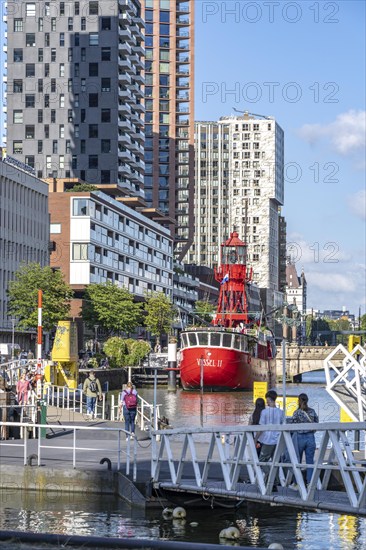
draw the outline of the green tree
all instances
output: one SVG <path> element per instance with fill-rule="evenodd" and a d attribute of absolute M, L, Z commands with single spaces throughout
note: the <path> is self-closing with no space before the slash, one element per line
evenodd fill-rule
<path fill-rule="evenodd" d="M 90 192 L 98 190 L 98 187 L 94 185 L 85 183 L 81 183 L 79 184 L 78 184 L 69 189 L 66 189 L 65 192 L 73 192 L 71 193 L 78 192 Z"/>
<path fill-rule="evenodd" d="M 361 330 L 366 330 L 366 314 L 365 314 L 361 316 L 360 325 Z"/>
<path fill-rule="evenodd" d="M 82 317 L 87 326 L 91 328 L 97 324 L 110 333 L 113 332 L 120 332 L 129 333 L 134 331 L 141 321 L 141 309 L 142 305 L 138 303 L 134 303 L 133 295 L 125 288 L 121 288 L 109 282 L 102 284 L 91 284 L 86 288 L 85 293 L 82 310 Z"/>
<path fill-rule="evenodd" d="M 126 341 L 120 337 L 115 336 L 110 338 L 104 343 L 103 350 L 109 359 L 111 367 L 119 367 L 124 366 L 125 362 L 124 363 L 124 358 L 127 354 L 127 348 Z"/>
<path fill-rule="evenodd" d="M 127 348 L 128 354 L 125 360 L 127 365 L 136 366 L 140 364 L 140 363 L 147 355 L 151 351 L 151 347 L 149 342 L 141 340 L 127 339 L 125 341 Z"/>
<path fill-rule="evenodd" d="M 9 314 L 19 319 L 18 326 L 23 329 L 36 329 L 38 324 L 38 290 L 43 290 L 42 315 L 42 324 L 45 331 L 48 332 L 56 326 L 59 320 L 65 319 L 69 316 L 70 308 L 70 302 L 73 296 L 73 292 L 69 285 L 65 282 L 61 271 L 54 271 L 48 266 L 42 267 L 37 263 L 29 263 L 31 264 L 21 266 L 16 273 L 14 280 L 10 282 L 8 287 L 9 305 Z"/>
<path fill-rule="evenodd" d="M 206 301 L 196 301 L 195 306 L 196 312 L 198 317 L 203 320 L 207 322 L 211 322 L 216 311 L 216 306 Z"/>
<path fill-rule="evenodd" d="M 170 332 L 173 320 L 175 316 L 175 310 L 170 298 L 161 292 L 154 292 L 146 298 L 145 310 L 147 314 L 145 318 L 145 324 L 147 328 L 153 335 L 157 337 L 157 343 L 160 344 L 162 334 Z"/>

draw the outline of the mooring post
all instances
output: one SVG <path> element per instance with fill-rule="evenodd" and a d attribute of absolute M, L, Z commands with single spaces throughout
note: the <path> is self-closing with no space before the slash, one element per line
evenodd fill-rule
<path fill-rule="evenodd" d="M 169 342 L 168 345 L 168 392 L 176 392 L 176 387 L 177 359 L 177 342 Z"/>

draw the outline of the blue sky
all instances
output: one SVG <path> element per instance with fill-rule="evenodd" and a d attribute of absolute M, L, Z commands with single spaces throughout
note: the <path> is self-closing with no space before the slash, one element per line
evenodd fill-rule
<path fill-rule="evenodd" d="M 358 316 L 359 305 L 364 313 L 366 308 L 365 241 L 365 2 L 358 1 L 329 2 L 325 1 L 269 2 L 196 0 L 196 95 L 195 120 L 216 120 L 221 116 L 235 114 L 233 108 L 275 117 L 285 132 L 285 204 L 283 212 L 287 220 L 289 250 L 296 259 L 298 273 L 304 268 L 308 283 L 308 307 L 319 309 L 340 309 L 345 306 Z"/>

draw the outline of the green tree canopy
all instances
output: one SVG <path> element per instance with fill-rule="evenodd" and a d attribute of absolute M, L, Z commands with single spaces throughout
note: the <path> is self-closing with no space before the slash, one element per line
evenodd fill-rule
<path fill-rule="evenodd" d="M 38 324 L 38 290 L 43 290 L 43 300 L 42 323 L 45 331 L 50 331 L 57 325 L 58 321 L 65 319 L 69 316 L 70 308 L 70 302 L 73 296 L 73 292 L 69 285 L 65 282 L 61 271 L 54 271 L 48 266 L 42 267 L 37 263 L 29 263 L 31 264 L 21 266 L 16 273 L 14 280 L 9 283 L 8 291 L 9 301 L 9 314 L 19 319 L 18 326 L 23 329 L 36 329 Z"/>
<path fill-rule="evenodd" d="M 66 189 L 65 192 L 90 192 L 98 190 L 98 187 L 94 185 L 85 183 L 82 183 L 78 184 L 69 189 Z"/>
<path fill-rule="evenodd" d="M 199 318 L 202 319 L 207 322 L 211 322 L 216 311 L 216 306 L 206 301 L 196 301 L 195 306 L 196 312 Z"/>
<path fill-rule="evenodd" d="M 86 288 L 82 311 L 82 317 L 87 326 L 91 328 L 95 325 L 100 325 L 105 330 L 109 332 L 120 332 L 129 333 L 134 331 L 141 321 L 141 310 L 142 304 L 134 303 L 133 295 L 126 288 L 121 288 L 109 282 L 102 284 L 91 284 Z"/>
<path fill-rule="evenodd" d="M 110 360 L 112 367 L 131 366 L 137 366 L 144 357 L 148 354 L 151 349 L 150 345 L 148 342 L 141 340 L 127 339 L 123 339 L 119 337 L 111 337 L 104 343 L 103 349 Z"/>
<path fill-rule="evenodd" d="M 159 344 L 163 333 L 170 333 L 173 320 L 175 316 L 175 310 L 170 298 L 161 292 L 154 292 L 148 296 L 146 300 L 145 309 L 147 314 L 145 318 L 145 324 L 147 328 L 153 335 L 157 337 Z"/>
<path fill-rule="evenodd" d="M 361 330 L 366 330 L 366 314 L 365 314 L 361 316 L 360 326 Z"/>

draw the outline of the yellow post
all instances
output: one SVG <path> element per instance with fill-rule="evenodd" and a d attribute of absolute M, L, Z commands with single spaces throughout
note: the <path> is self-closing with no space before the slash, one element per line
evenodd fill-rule
<path fill-rule="evenodd" d="M 266 382 L 254 382 L 253 385 L 253 400 L 254 404 L 257 398 L 261 398 L 265 399 L 265 394 L 267 393 L 268 389 L 268 383 Z"/>

